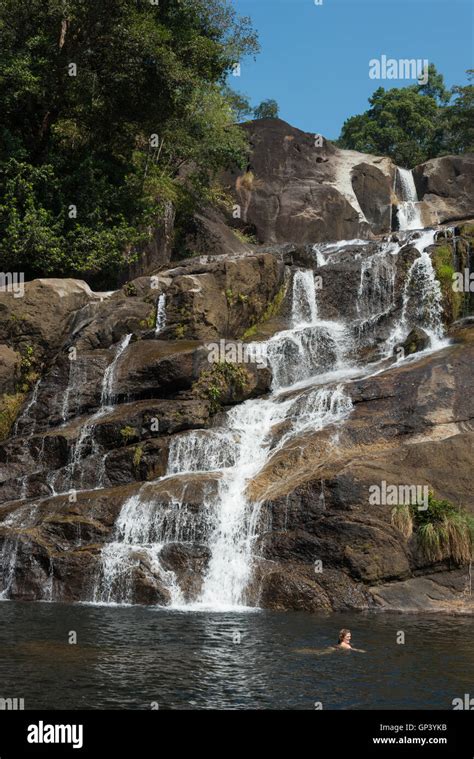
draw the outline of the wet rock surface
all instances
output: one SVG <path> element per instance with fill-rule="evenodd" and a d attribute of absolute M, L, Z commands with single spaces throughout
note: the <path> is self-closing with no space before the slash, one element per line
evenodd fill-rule
<path fill-rule="evenodd" d="M 80 280 L 38 280 L 26 284 L 23 299 L 0 293 L 0 378 L 2 433 L 0 445 L 0 594 L 15 599 L 163 604 L 251 604 L 273 609 L 467 610 L 464 593 L 467 568 L 450 560 L 428 561 L 415 534 L 407 538 L 391 521 L 391 506 L 370 500 L 372 486 L 416 484 L 474 512 L 471 478 L 474 437 L 473 382 L 474 336 L 470 294 L 452 298 L 451 270 L 472 269 L 473 225 L 467 222 L 433 232 L 401 230 L 392 235 L 395 168 L 389 160 L 342 150 L 277 120 L 246 124 L 253 150 L 247 171 L 225 177 L 243 214 L 231 222 L 224 213 L 203 208 L 183 244 L 197 255 L 170 263 L 168 251 L 148 251 L 146 267 L 114 293 L 94 293 Z M 447 218 L 465 219 L 474 214 L 468 203 L 470 157 L 446 157 L 417 168 L 414 174 L 420 200 Z M 229 365 L 225 352 L 255 344 L 262 350 L 260 358 Z"/>

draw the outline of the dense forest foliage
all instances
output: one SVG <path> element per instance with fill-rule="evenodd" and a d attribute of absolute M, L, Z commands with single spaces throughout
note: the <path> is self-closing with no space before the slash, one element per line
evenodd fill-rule
<path fill-rule="evenodd" d="M 230 0 L 15 0 L 2 0 L 0 11 L 0 270 L 24 272 L 26 277 L 80 275 L 92 282 L 104 282 L 138 256 L 171 202 L 179 218 L 187 218 L 196 206 L 220 196 L 213 179 L 221 169 L 246 163 L 248 147 L 239 120 L 278 117 L 278 103 L 270 99 L 253 108 L 246 96 L 229 88 L 228 80 L 237 62 L 258 52 L 258 41 L 249 19 L 237 17 Z M 370 100 L 370 110 L 345 122 L 339 142 L 339 146 L 389 156 L 405 167 L 445 153 L 474 149 L 473 85 L 446 90 L 442 77 L 431 65 L 428 85 L 386 90 L 379 88 Z"/>
<path fill-rule="evenodd" d="M 167 201 L 186 206 L 207 196 L 212 191 L 211 182 L 214 171 L 245 160 L 246 144 L 241 130 L 234 124 L 233 102 L 224 83 L 235 62 L 258 51 L 258 42 L 247 18 L 239 18 L 226 0 L 100 0 L 3 0 L 0 9 L 0 96 L 2 104 L 0 119 L 0 269 L 25 271 L 26 276 L 106 273 L 123 265 L 124 254 L 130 260 L 162 213 Z M 186 165 L 186 182 L 180 179 Z"/>
<path fill-rule="evenodd" d="M 399 166 L 410 168 L 431 158 L 452 153 L 474 151 L 474 88 L 472 84 L 453 87 L 449 92 L 445 86 L 443 77 L 431 63 L 426 84 L 386 90 L 382 87 L 378 88 L 369 100 L 370 108 L 365 113 L 351 117 L 344 123 L 338 143 L 339 147 L 391 157 Z M 470 70 L 467 74 L 471 82 L 474 72 Z"/>

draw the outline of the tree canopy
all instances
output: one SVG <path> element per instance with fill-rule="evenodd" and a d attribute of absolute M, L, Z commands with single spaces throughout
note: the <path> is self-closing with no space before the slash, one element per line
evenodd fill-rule
<path fill-rule="evenodd" d="M 445 87 L 443 77 L 431 63 L 427 84 L 392 89 L 378 88 L 369 100 L 370 108 L 365 113 L 351 117 L 344 123 L 338 143 L 340 147 L 389 156 L 398 164 L 408 168 L 434 157 L 451 153 L 467 152 L 474 149 L 473 118 L 473 86 L 454 87 L 449 92 Z M 467 74 L 472 79 L 472 71 Z"/>
<path fill-rule="evenodd" d="M 169 199 L 178 204 L 184 195 L 202 196 L 214 171 L 245 159 L 245 143 L 242 131 L 233 125 L 232 103 L 224 84 L 235 62 L 258 51 L 258 42 L 247 18 L 239 18 L 227 0 L 161 0 L 156 4 L 146 0 L 3 0 L 0 8 L 0 224 L 0 269 L 25 271 L 26 276 L 104 272 L 122 265 L 125 250 L 130 254 L 144 240 Z M 185 183 L 177 181 L 184 165 L 188 166 Z"/>
<path fill-rule="evenodd" d="M 261 102 L 254 110 L 254 115 L 255 119 L 273 118 L 277 118 L 279 113 L 279 109 L 278 104 L 275 99 L 269 99 Z"/>

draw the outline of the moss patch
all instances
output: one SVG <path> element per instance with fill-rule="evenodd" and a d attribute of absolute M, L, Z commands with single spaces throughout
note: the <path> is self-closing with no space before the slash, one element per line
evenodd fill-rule
<path fill-rule="evenodd" d="M 19 392 L 10 395 L 8 394 L 3 395 L 0 399 L 0 442 L 8 438 L 19 413 L 26 396 L 26 392 Z"/>
<path fill-rule="evenodd" d="M 233 228 L 232 230 L 234 234 L 239 240 L 241 242 L 245 244 L 252 245 L 257 245 L 258 241 L 255 235 L 246 232 L 242 230 Z"/>
<path fill-rule="evenodd" d="M 141 462 L 143 454 L 143 447 L 144 446 L 140 445 L 135 448 L 133 458 L 133 465 L 135 469 L 139 469 L 138 468 Z"/>
<path fill-rule="evenodd" d="M 242 340 L 248 340 L 252 338 L 257 334 L 259 326 L 265 323 L 278 314 L 279 312 L 285 297 L 287 289 L 287 283 L 284 283 L 280 288 L 272 300 L 265 309 L 262 315 L 255 324 L 251 325 L 242 335 Z"/>
<path fill-rule="evenodd" d="M 124 426 L 126 427 L 121 428 L 120 432 L 124 445 L 125 445 L 133 438 L 139 437 L 137 431 L 134 427 L 128 426 Z"/>
<path fill-rule="evenodd" d="M 432 260 L 436 275 L 441 287 L 445 320 L 447 323 L 451 323 L 457 319 L 462 314 L 464 297 L 464 293 L 455 291 L 453 276 L 456 272 L 453 263 L 453 253 L 451 245 L 445 244 L 436 247 L 432 255 Z"/>
<path fill-rule="evenodd" d="M 177 324 L 174 330 L 175 337 L 177 340 L 182 339 L 185 337 L 186 330 L 185 326 L 182 323 L 178 323 L 180 324 Z"/>
<path fill-rule="evenodd" d="M 210 412 L 215 413 L 221 408 L 224 400 L 236 396 L 240 396 L 244 391 L 249 382 L 249 373 L 247 369 L 241 366 L 228 362 L 220 362 L 213 365 L 211 369 L 202 371 L 199 378 L 193 385 L 193 391 L 197 397 L 203 398 L 210 401 Z"/>
<path fill-rule="evenodd" d="M 157 313 L 157 307 L 153 307 L 149 312 L 147 318 L 140 321 L 140 327 L 143 329 L 153 329 L 156 323 Z"/>

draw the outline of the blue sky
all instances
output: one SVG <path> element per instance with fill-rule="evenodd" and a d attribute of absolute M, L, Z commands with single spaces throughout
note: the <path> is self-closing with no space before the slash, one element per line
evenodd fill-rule
<path fill-rule="evenodd" d="M 314 0 L 231 0 L 239 15 L 250 16 L 258 32 L 262 49 L 255 62 L 251 58 L 242 62 L 240 77 L 230 76 L 230 86 L 248 95 L 254 105 L 265 99 L 274 98 L 280 105 L 280 117 L 297 127 L 335 140 L 345 119 L 368 109 L 368 98 L 378 86 L 404 86 L 413 82 L 392 80 L 378 81 L 369 78 L 369 59 L 381 57 L 427 59 L 442 73 L 448 86 L 466 83 L 465 69 L 473 68 L 473 6 L 470 0 L 323 0 L 323 5 L 315 5 Z"/>

